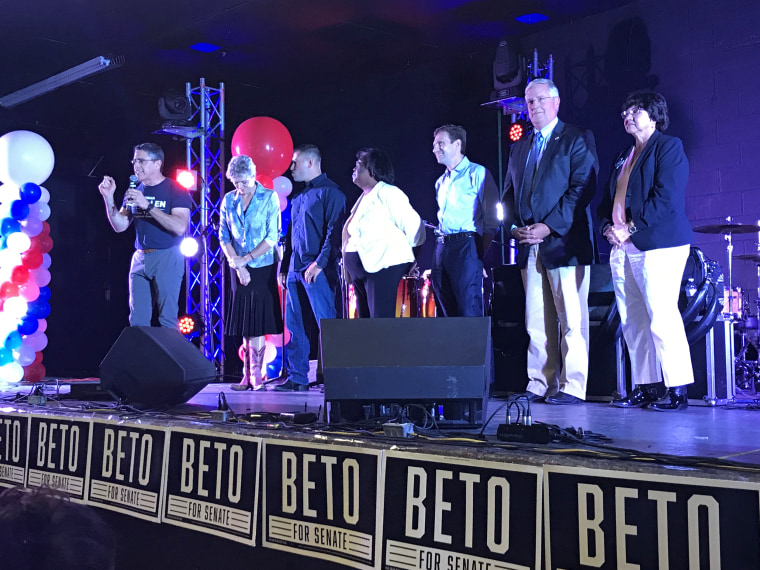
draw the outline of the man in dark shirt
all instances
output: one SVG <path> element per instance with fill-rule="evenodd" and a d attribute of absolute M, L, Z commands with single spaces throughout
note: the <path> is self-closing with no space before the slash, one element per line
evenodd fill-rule
<path fill-rule="evenodd" d="M 292 198 L 291 223 L 288 231 L 279 279 L 282 286 L 287 288 L 286 324 L 291 334 L 291 340 L 287 347 L 287 363 L 288 380 L 274 389 L 278 391 L 308 390 L 308 381 L 310 342 L 304 324 L 305 312 L 311 310 L 318 324 L 323 319 L 336 317 L 336 291 L 339 285 L 337 261 L 340 253 L 341 230 L 345 214 L 346 199 L 340 188 L 321 171 L 321 153 L 315 145 L 303 145 L 295 148 L 291 169 L 293 181 L 306 183 L 304 189 Z"/>
<path fill-rule="evenodd" d="M 174 328 L 178 326 L 178 300 L 185 269 L 184 259 L 179 247 L 189 222 L 192 200 L 188 192 L 172 180 L 164 177 L 162 173 L 164 154 L 160 146 L 150 143 L 135 145 L 132 162 L 135 175 L 140 184 L 127 189 L 121 209 L 116 207 L 114 199 L 116 185 L 113 177 L 105 176 L 98 188 L 105 202 L 108 220 L 117 233 L 124 232 L 135 220 L 136 240 L 129 276 L 130 296 L 129 300 L 130 312 L 129 321 L 131 326 L 150 326 L 154 305 L 158 310 L 158 318 L 161 326 Z"/>

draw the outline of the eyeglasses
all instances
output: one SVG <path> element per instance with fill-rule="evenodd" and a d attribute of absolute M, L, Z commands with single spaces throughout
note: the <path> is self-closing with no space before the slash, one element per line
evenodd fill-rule
<path fill-rule="evenodd" d="M 621 118 L 624 119 L 629 115 L 632 117 L 637 116 L 644 110 L 642 107 L 632 107 L 628 109 L 621 112 Z"/>
<path fill-rule="evenodd" d="M 554 98 L 554 96 L 542 96 L 534 98 L 526 99 L 526 103 L 529 105 L 535 104 L 533 103 L 543 104 L 545 100 Z"/>
<path fill-rule="evenodd" d="M 137 159 L 133 159 L 130 161 L 132 165 L 138 164 L 142 165 L 146 162 L 156 161 L 159 159 L 147 159 L 139 158 Z"/>

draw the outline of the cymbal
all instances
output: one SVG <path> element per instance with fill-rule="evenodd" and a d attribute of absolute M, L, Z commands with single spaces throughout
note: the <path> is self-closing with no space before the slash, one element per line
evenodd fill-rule
<path fill-rule="evenodd" d="M 760 251 L 759 253 L 743 254 L 733 255 L 734 259 L 741 260 L 751 261 L 756 263 L 760 263 Z"/>
<path fill-rule="evenodd" d="M 760 232 L 760 227 L 753 224 L 745 224 L 723 223 L 725 224 L 704 225 L 693 228 L 694 231 L 698 233 L 717 234 L 740 234 Z"/>

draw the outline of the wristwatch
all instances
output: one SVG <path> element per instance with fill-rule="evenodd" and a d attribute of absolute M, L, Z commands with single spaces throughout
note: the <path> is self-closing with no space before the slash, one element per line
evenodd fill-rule
<path fill-rule="evenodd" d="M 629 234 L 635 234 L 638 230 L 636 226 L 634 225 L 632 225 L 628 227 Z"/>
<path fill-rule="evenodd" d="M 145 210 L 146 213 L 148 213 L 155 207 L 154 204 L 155 203 L 149 203 L 146 209 Z"/>

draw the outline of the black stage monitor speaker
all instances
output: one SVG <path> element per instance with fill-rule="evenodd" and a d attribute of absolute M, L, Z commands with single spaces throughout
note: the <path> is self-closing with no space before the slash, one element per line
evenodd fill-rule
<path fill-rule="evenodd" d="M 121 402 L 150 407 L 164 407 L 186 402 L 216 377 L 216 367 L 177 330 L 163 327 L 127 327 L 122 332 L 99 366 L 102 389 Z"/>
<path fill-rule="evenodd" d="M 490 317 L 461 317 L 457 318 L 367 319 L 331 319 L 321 321 L 321 343 L 326 402 L 331 404 L 330 422 L 393 419 L 404 409 L 409 420 L 432 426 L 433 419 L 442 427 L 473 426 L 481 423 L 486 410 L 490 375 Z"/>

